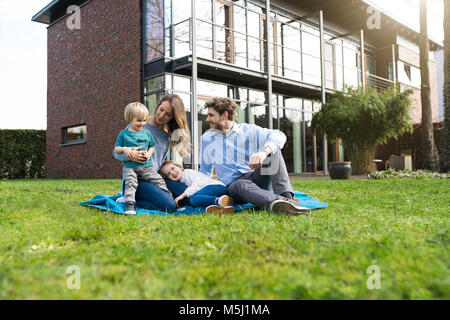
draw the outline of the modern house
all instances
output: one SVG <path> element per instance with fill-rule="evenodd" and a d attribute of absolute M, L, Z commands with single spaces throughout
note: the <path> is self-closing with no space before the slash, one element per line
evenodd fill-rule
<path fill-rule="evenodd" d="M 418 45 L 418 33 L 365 0 L 121 0 L 102 0 L 76 1 L 54 0 L 31 19 L 48 25 L 48 72 L 47 177 L 83 177 L 116 178 L 121 176 L 121 164 L 111 156 L 117 133 L 125 127 L 123 108 L 128 102 L 141 101 L 153 112 L 157 102 L 165 93 L 177 93 L 182 97 L 188 114 L 194 153 L 183 163 L 197 167 L 200 135 L 209 127 L 205 122 L 206 112 L 202 107 L 210 97 L 227 96 L 236 100 L 239 106 L 237 121 L 257 124 L 264 127 L 281 129 L 289 138 L 282 152 L 289 172 L 299 174 L 326 174 L 327 162 L 344 160 L 345 154 L 340 141 L 329 141 L 313 134 L 310 127 L 312 116 L 335 90 L 341 90 L 344 85 L 373 86 L 381 90 L 395 83 L 417 88 L 413 121 L 420 121 L 420 79 Z M 433 102 L 433 114 L 437 121 L 436 63 L 430 58 L 430 73 Z M 441 50 L 439 43 L 430 39 L 430 50 Z M 71 4 L 79 7 L 74 12 L 66 10 Z"/>

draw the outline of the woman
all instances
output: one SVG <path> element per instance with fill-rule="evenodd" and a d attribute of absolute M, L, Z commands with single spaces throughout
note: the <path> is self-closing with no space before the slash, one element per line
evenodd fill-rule
<path fill-rule="evenodd" d="M 153 136 L 156 142 L 154 153 L 151 157 L 154 168 L 158 171 L 168 154 L 169 148 L 176 151 L 183 157 L 189 155 L 190 147 L 190 138 L 189 129 L 187 124 L 185 108 L 182 99 L 177 94 L 170 94 L 165 96 L 159 101 L 154 114 L 149 117 L 145 129 L 149 130 Z M 135 194 L 136 202 L 136 206 L 151 210 L 159 210 L 168 212 L 172 212 L 176 210 L 176 205 L 174 200 L 171 195 L 150 182 L 139 180 L 138 187 Z M 113 151 L 113 156 L 118 160 L 123 161 L 127 160 L 142 163 L 146 161 L 144 154 L 147 150 L 139 150 L 133 147 L 133 151 L 129 157 L 124 154 L 118 154 Z M 187 186 L 179 182 L 166 179 L 167 186 L 175 198 L 180 195 L 186 190 Z"/>

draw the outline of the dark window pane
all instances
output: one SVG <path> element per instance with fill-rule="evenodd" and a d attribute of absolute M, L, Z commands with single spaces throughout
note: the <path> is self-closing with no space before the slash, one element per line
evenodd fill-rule
<path fill-rule="evenodd" d="M 146 83 L 144 89 L 144 94 L 159 90 L 164 89 L 164 75 L 160 76 L 154 77 L 153 78 L 146 80 Z"/>

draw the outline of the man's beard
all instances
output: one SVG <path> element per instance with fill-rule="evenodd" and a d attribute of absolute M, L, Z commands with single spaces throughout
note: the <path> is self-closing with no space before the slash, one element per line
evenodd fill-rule
<path fill-rule="evenodd" d="M 210 128 L 213 129 L 220 131 L 223 131 L 224 127 L 222 125 L 215 123 L 210 123 Z"/>

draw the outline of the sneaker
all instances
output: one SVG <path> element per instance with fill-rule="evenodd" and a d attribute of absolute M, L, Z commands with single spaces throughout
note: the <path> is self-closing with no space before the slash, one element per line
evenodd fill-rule
<path fill-rule="evenodd" d="M 234 208 L 231 206 L 227 206 L 223 207 L 215 205 L 211 205 L 206 208 L 206 213 L 215 214 L 230 214 L 235 212 Z"/>
<path fill-rule="evenodd" d="M 285 198 L 283 199 L 276 200 L 271 203 L 270 210 L 277 213 L 285 213 L 289 215 L 298 215 L 302 214 L 307 215 L 310 213 L 310 209 L 300 206 L 296 201 L 292 199 Z"/>
<path fill-rule="evenodd" d="M 224 196 L 219 197 L 217 201 L 217 204 L 222 207 L 225 207 L 230 206 L 234 204 L 234 202 L 232 198 L 226 195 L 222 195 Z"/>
<path fill-rule="evenodd" d="M 124 197 L 123 196 L 118 198 L 116 200 L 117 203 L 125 203 Z"/>
<path fill-rule="evenodd" d="M 135 208 L 133 204 L 126 204 L 125 212 L 124 213 L 128 215 L 136 215 L 136 213 Z"/>

